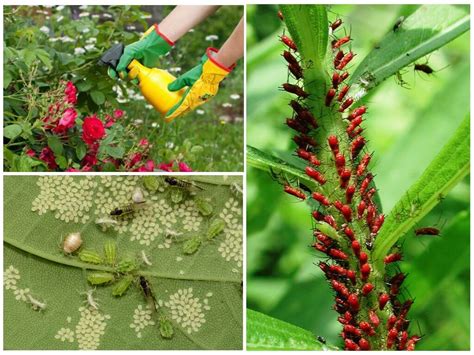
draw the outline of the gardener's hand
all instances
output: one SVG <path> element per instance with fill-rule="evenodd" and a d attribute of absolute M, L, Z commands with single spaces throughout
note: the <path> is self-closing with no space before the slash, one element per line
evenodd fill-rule
<path fill-rule="evenodd" d="M 127 75 L 127 67 L 133 59 L 136 59 L 147 67 L 157 67 L 157 60 L 162 56 L 168 53 L 174 43 L 162 33 L 159 31 L 157 23 L 146 31 L 140 40 L 125 47 L 123 55 L 122 55 L 115 71 L 109 67 L 108 73 L 112 78 L 116 78 L 118 73 L 121 78 L 125 79 Z"/>
<path fill-rule="evenodd" d="M 229 73 L 234 67 L 228 68 L 217 62 L 213 56 L 218 50 L 214 48 L 208 48 L 205 55 L 201 58 L 201 62 L 195 67 L 182 75 L 168 85 L 168 90 L 173 91 L 177 91 L 187 86 L 189 87 L 185 92 L 182 99 L 168 111 L 165 117 L 166 121 L 168 122 L 181 115 L 185 114 L 206 102 L 218 93 L 219 84 Z"/>

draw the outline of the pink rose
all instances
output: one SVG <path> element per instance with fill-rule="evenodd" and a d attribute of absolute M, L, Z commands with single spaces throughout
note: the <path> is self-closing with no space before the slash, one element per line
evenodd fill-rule
<path fill-rule="evenodd" d="M 155 164 L 154 164 L 153 160 L 149 160 L 145 163 L 146 164 L 142 166 L 136 171 L 141 172 L 153 172 Z"/>
<path fill-rule="evenodd" d="M 27 155 L 31 157 L 35 157 L 36 156 L 36 152 L 32 149 L 31 148 L 29 149 L 24 153 Z"/>
<path fill-rule="evenodd" d="M 75 121 L 77 117 L 77 113 L 75 109 L 71 108 L 69 108 L 64 111 L 62 116 L 59 121 L 58 124 L 53 130 L 56 133 L 62 133 L 66 131 L 67 129 L 71 128 L 75 125 Z"/>
<path fill-rule="evenodd" d="M 179 171 L 182 172 L 191 172 L 193 171 L 187 164 L 183 162 L 179 162 L 178 165 Z"/>
<path fill-rule="evenodd" d="M 66 96 L 66 102 L 67 102 L 74 105 L 75 104 L 77 103 L 77 90 L 73 83 L 70 81 L 69 80 L 66 84 L 66 87 L 64 92 Z"/>
<path fill-rule="evenodd" d="M 158 165 L 158 169 L 164 171 L 168 172 L 172 172 L 173 170 L 172 168 L 174 163 L 172 160 L 171 162 L 167 164 L 163 162 Z"/>
<path fill-rule="evenodd" d="M 114 118 L 110 115 L 106 114 L 105 119 L 106 123 L 105 124 L 105 128 L 109 128 L 116 122 Z"/>
<path fill-rule="evenodd" d="M 138 145 L 144 147 L 148 146 L 149 142 L 146 138 L 142 138 L 139 142 Z"/>
<path fill-rule="evenodd" d="M 86 117 L 82 126 L 83 130 L 82 137 L 83 140 L 86 144 L 91 145 L 105 136 L 105 129 L 103 124 L 101 120 L 94 114 L 93 116 Z"/>
<path fill-rule="evenodd" d="M 115 119 L 119 119 L 120 118 L 124 115 L 124 111 L 119 109 L 115 109 L 117 110 L 114 110 L 113 115 Z"/>

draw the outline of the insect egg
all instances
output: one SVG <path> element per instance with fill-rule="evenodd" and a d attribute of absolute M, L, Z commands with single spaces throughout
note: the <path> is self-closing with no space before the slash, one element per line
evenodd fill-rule
<path fill-rule="evenodd" d="M 68 235 L 64 238 L 62 246 L 63 251 L 65 254 L 69 254 L 73 253 L 78 250 L 81 246 L 83 241 L 79 232 L 75 232 Z"/>

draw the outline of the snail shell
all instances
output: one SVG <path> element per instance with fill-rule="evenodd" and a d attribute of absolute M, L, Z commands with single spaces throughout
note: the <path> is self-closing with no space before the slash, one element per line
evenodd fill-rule
<path fill-rule="evenodd" d="M 79 232 L 75 232 L 77 233 L 72 233 L 68 235 L 64 238 L 63 245 L 63 249 L 64 253 L 69 254 L 73 253 L 78 250 L 81 246 L 83 241 Z"/>
<path fill-rule="evenodd" d="M 133 192 L 132 197 L 132 201 L 137 204 L 143 203 L 145 201 L 144 196 L 142 190 L 138 187 L 137 186 Z"/>

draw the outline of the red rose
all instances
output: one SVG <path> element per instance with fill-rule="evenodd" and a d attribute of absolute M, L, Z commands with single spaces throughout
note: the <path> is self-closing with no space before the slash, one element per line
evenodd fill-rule
<path fill-rule="evenodd" d="M 154 165 L 154 163 L 153 160 L 149 160 L 145 163 L 146 164 L 142 166 L 136 171 L 141 172 L 153 172 L 155 163 Z"/>
<path fill-rule="evenodd" d="M 98 116 L 95 115 L 84 118 L 83 127 L 82 139 L 86 144 L 91 145 L 105 136 L 105 129 L 103 124 L 101 120 L 96 117 Z"/>
<path fill-rule="evenodd" d="M 119 119 L 120 118 L 124 115 L 124 111 L 119 109 L 115 109 L 117 110 L 114 110 L 113 115 L 115 119 Z"/>
<path fill-rule="evenodd" d="M 161 171 L 172 172 L 173 170 L 172 168 L 174 163 L 172 160 L 171 162 L 167 164 L 163 162 L 158 165 L 158 169 L 163 170 Z"/>
<path fill-rule="evenodd" d="M 74 105 L 75 104 L 77 103 L 77 90 L 73 83 L 70 81 L 69 80 L 66 84 L 66 87 L 64 92 L 66 96 L 66 102 L 67 102 Z"/>
<path fill-rule="evenodd" d="M 141 146 L 145 147 L 148 146 L 149 142 L 146 138 L 142 138 L 139 142 L 138 145 Z"/>
<path fill-rule="evenodd" d="M 36 156 L 36 152 L 32 149 L 31 148 L 26 151 L 26 155 L 31 156 L 29 157 L 34 157 Z"/>
<path fill-rule="evenodd" d="M 106 113 L 105 120 L 105 128 L 110 128 L 114 123 L 115 125 L 115 120 L 111 115 L 107 114 Z"/>
<path fill-rule="evenodd" d="M 49 147 L 45 147 L 45 149 L 44 147 L 40 153 L 39 158 L 39 159 L 43 161 L 47 164 L 48 168 L 52 170 L 56 169 L 58 166 L 55 161 L 55 157 L 53 152 Z"/>
<path fill-rule="evenodd" d="M 73 127 L 75 123 L 75 121 L 77 117 L 77 112 L 73 108 L 69 108 L 64 111 L 62 116 L 59 121 L 58 124 L 53 130 L 56 133 L 62 133 L 66 131 L 68 129 Z"/>
<path fill-rule="evenodd" d="M 192 170 L 187 164 L 183 162 L 179 162 L 178 165 L 179 171 L 182 172 L 192 172 Z"/>

